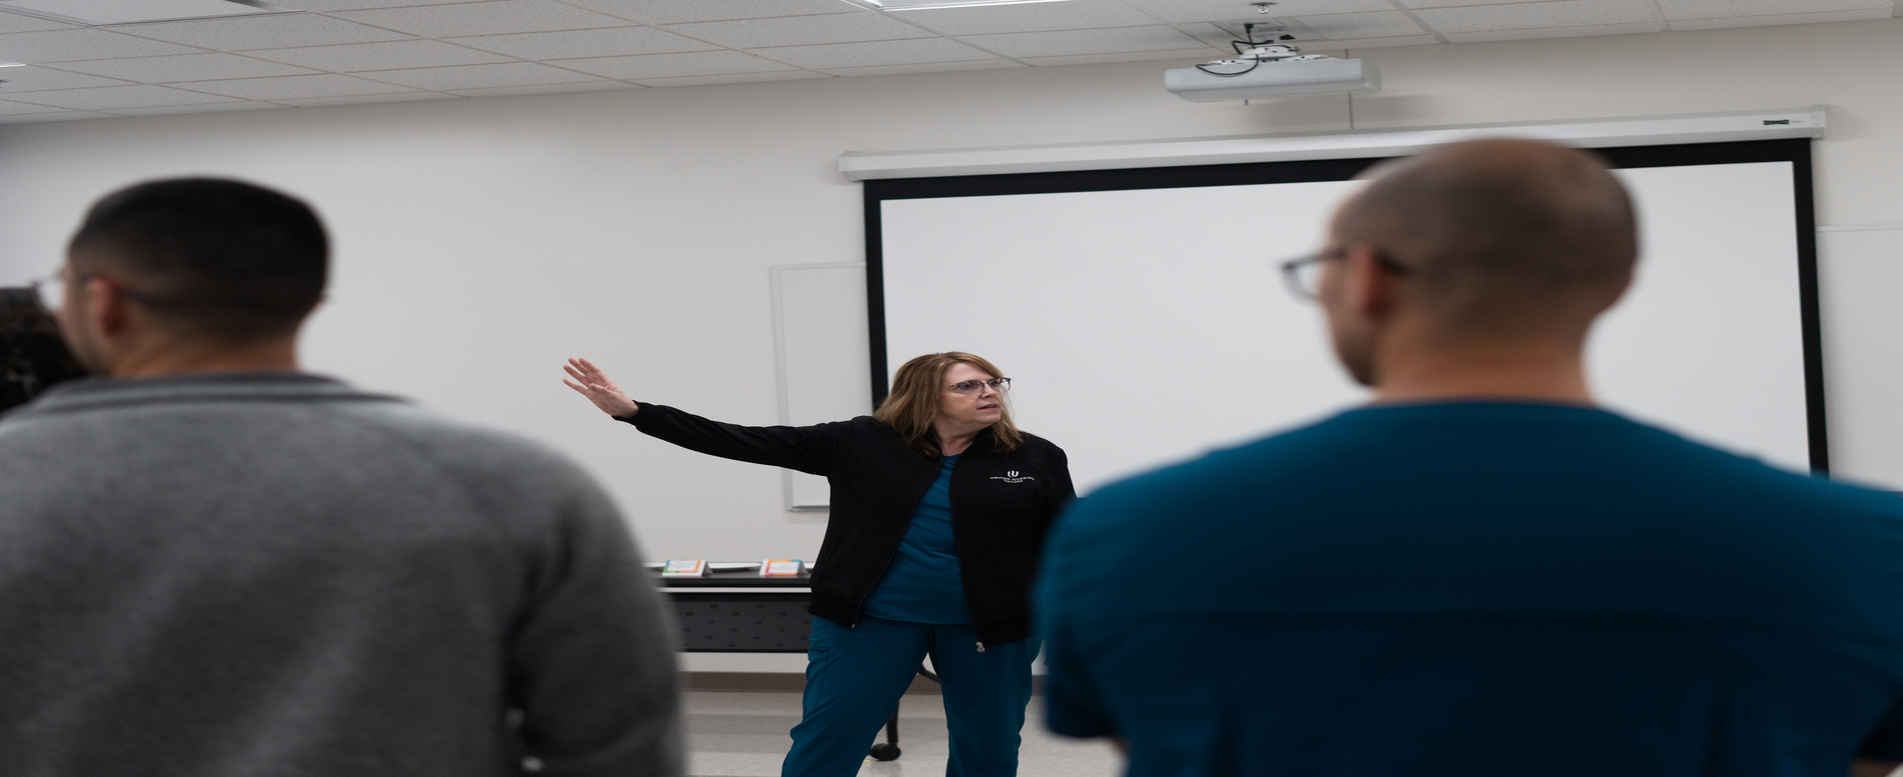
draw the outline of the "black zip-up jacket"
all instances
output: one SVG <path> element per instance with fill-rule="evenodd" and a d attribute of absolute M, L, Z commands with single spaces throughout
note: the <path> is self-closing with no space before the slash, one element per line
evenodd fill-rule
<path fill-rule="evenodd" d="M 800 427 L 749 427 L 712 421 L 668 406 L 640 403 L 637 414 L 617 418 L 656 438 L 696 451 L 735 460 L 777 466 L 826 477 L 831 485 L 831 514 L 812 577 L 810 613 L 846 626 L 857 624 L 862 607 L 893 559 L 918 505 L 938 475 L 941 463 L 912 449 L 896 431 L 871 417 Z M 982 645 L 1006 644 L 1030 636 L 1030 589 L 1043 540 L 1054 517 L 1074 494 L 1064 452 L 1054 444 L 1027 433 L 1018 451 L 994 452 L 987 433 L 976 440 L 954 466 L 950 485 L 953 530 L 967 604 Z"/>

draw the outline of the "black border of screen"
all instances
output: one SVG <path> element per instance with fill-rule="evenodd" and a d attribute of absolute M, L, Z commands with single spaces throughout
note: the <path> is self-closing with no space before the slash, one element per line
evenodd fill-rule
<path fill-rule="evenodd" d="M 882 258 L 881 203 L 886 200 L 1333 181 L 1350 179 L 1386 158 L 1356 158 L 1172 167 L 870 180 L 863 182 L 866 232 L 866 272 L 873 403 L 876 407 L 888 394 Z M 1810 461 L 1813 471 L 1827 474 L 1829 465 L 1820 320 L 1811 149 L 1809 139 L 1656 145 L 1593 149 L 1617 169 L 1788 161 L 1792 166 L 1798 244 L 1799 286 Z"/>

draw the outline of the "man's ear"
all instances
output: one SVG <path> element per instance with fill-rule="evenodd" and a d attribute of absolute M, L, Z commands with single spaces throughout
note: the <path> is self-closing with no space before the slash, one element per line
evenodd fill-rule
<path fill-rule="evenodd" d="M 1377 250 L 1370 244 L 1357 242 L 1346 247 L 1343 260 L 1345 300 L 1349 309 L 1355 316 L 1370 320 L 1383 320 L 1392 315 L 1399 289 L 1394 275 L 1383 267 Z"/>
<path fill-rule="evenodd" d="M 103 276 L 95 275 L 86 279 L 80 290 L 85 302 L 86 323 L 100 336 L 110 337 L 122 334 L 129 327 L 131 318 L 130 301 L 117 281 Z"/>

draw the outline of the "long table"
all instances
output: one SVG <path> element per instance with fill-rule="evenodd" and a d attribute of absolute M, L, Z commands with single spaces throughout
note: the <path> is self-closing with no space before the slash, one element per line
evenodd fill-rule
<path fill-rule="evenodd" d="M 799 576 L 767 577 L 752 571 L 720 572 L 698 577 L 661 577 L 659 583 L 674 603 L 683 634 L 683 650 L 690 652 L 737 652 L 804 653 L 808 650 L 812 616 L 805 610 L 810 597 L 810 574 L 803 570 Z"/>

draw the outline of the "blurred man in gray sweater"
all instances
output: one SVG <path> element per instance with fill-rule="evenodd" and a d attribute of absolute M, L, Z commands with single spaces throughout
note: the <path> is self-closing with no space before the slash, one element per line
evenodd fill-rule
<path fill-rule="evenodd" d="M 637 550 L 610 500 L 578 467 L 535 443 L 455 422 L 298 370 L 294 336 L 326 283 L 327 241 L 315 213 L 296 199 L 240 182 L 196 179 L 153 182 L 118 192 L 94 205 L 70 245 L 59 314 L 62 331 L 83 364 L 101 378 L 64 384 L 0 419 L 0 769 L 9 776 L 100 775 L 477 777 L 523 773 L 673 777 L 682 773 L 674 626 L 641 567 Z"/>

